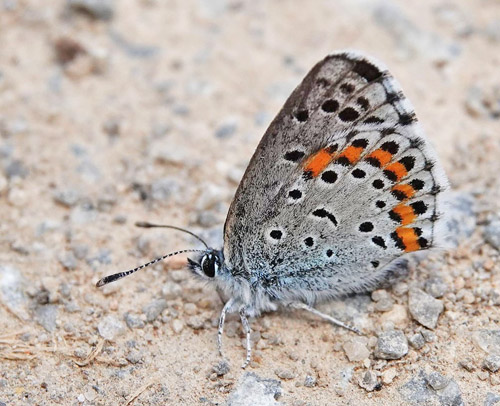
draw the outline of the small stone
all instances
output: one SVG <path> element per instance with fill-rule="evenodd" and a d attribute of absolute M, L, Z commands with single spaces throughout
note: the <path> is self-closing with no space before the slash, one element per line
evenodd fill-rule
<path fill-rule="evenodd" d="M 447 285 L 446 285 L 442 279 L 438 277 L 428 279 L 425 283 L 425 291 L 429 294 L 435 298 L 439 298 L 443 297 L 446 293 L 448 289 Z"/>
<path fill-rule="evenodd" d="M 137 316 L 130 314 L 132 313 L 126 312 L 124 315 L 124 319 L 127 325 L 130 329 L 139 328 L 144 328 L 145 324 L 143 320 L 142 320 Z"/>
<path fill-rule="evenodd" d="M 141 362 L 144 356 L 143 353 L 137 350 L 133 350 L 129 352 L 126 357 L 127 361 L 128 361 L 133 364 L 137 364 L 137 363 Z"/>
<path fill-rule="evenodd" d="M 472 359 L 471 358 L 467 358 L 460 361 L 459 361 L 458 365 L 469 372 L 473 372 L 476 368 Z"/>
<path fill-rule="evenodd" d="M 277 369 L 273 372 L 281 379 L 285 379 L 286 380 L 293 379 L 296 377 L 295 373 L 289 370 L 283 369 Z"/>
<path fill-rule="evenodd" d="M 14 160 L 7 164 L 4 170 L 5 172 L 5 176 L 10 180 L 14 178 L 25 178 L 28 174 L 29 172 L 27 168 L 22 161 L 18 160 Z"/>
<path fill-rule="evenodd" d="M 488 225 L 484 228 L 484 237 L 487 242 L 496 249 L 500 251 L 500 214 L 497 214 L 494 218 L 490 220 Z"/>
<path fill-rule="evenodd" d="M 182 287 L 178 284 L 174 282 L 169 281 L 164 284 L 162 288 L 162 296 L 167 300 L 174 300 L 180 297 L 181 297 L 182 291 Z"/>
<path fill-rule="evenodd" d="M 122 322 L 112 315 L 108 315 L 101 320 L 98 325 L 98 331 L 100 336 L 107 340 L 112 341 L 118 336 L 125 332 L 125 327 Z"/>
<path fill-rule="evenodd" d="M 421 333 L 417 333 L 413 335 L 408 339 L 409 343 L 413 348 L 418 349 L 422 348 L 425 344 L 425 342 L 424 338 Z"/>
<path fill-rule="evenodd" d="M 217 128 L 215 132 L 215 136 L 220 139 L 225 139 L 229 138 L 234 135 L 237 129 L 238 124 L 236 119 L 232 118 L 228 119 L 224 122 Z"/>
<path fill-rule="evenodd" d="M 376 349 L 374 354 L 376 358 L 387 359 L 399 359 L 408 353 L 408 342 L 406 337 L 402 331 L 396 330 L 386 331 L 380 334 L 378 338 Z"/>
<path fill-rule="evenodd" d="M 184 326 L 183 322 L 182 321 L 178 319 L 174 319 L 172 322 L 172 329 L 174 332 L 174 333 L 178 334 L 183 330 Z"/>
<path fill-rule="evenodd" d="M 494 373 L 500 370 L 500 355 L 494 354 L 490 354 L 484 359 L 483 366 L 490 371 Z"/>
<path fill-rule="evenodd" d="M 225 360 L 222 360 L 212 367 L 212 371 L 218 376 L 223 376 L 230 372 L 230 367 L 229 363 Z"/>
<path fill-rule="evenodd" d="M 388 323 L 392 323 L 395 327 L 404 328 L 409 322 L 409 320 L 407 312 L 406 307 L 400 304 L 393 304 L 392 309 L 382 314 L 380 319 L 383 324 Z"/>
<path fill-rule="evenodd" d="M 79 394 L 77 398 L 78 402 L 83 403 L 85 402 L 85 398 L 84 394 Z"/>
<path fill-rule="evenodd" d="M 278 380 L 261 378 L 257 375 L 255 373 L 247 372 L 242 377 L 238 383 L 236 388 L 229 397 L 227 402 L 227 406 L 253 406 L 257 405 L 262 406 L 278 406 L 281 404 L 276 401 L 282 395 L 281 384 Z"/>
<path fill-rule="evenodd" d="M 114 12 L 114 0 L 66 0 L 70 8 L 71 9 L 78 12 L 83 12 L 97 19 L 106 20 L 112 19 Z"/>
<path fill-rule="evenodd" d="M 437 372 L 431 372 L 427 377 L 427 382 L 435 391 L 443 389 L 449 384 L 449 379 Z"/>
<path fill-rule="evenodd" d="M 367 392 L 371 392 L 375 390 L 379 390 L 381 388 L 381 384 L 378 381 L 375 372 L 368 370 L 358 379 L 358 385 L 362 388 L 366 390 Z"/>
<path fill-rule="evenodd" d="M 121 126 L 120 128 L 121 123 L 119 119 L 113 118 L 108 118 L 103 124 L 102 128 L 105 133 L 109 136 L 112 137 L 116 137 L 120 135 Z"/>
<path fill-rule="evenodd" d="M 437 324 L 439 316 L 445 308 L 442 301 L 435 298 L 421 290 L 416 288 L 412 288 L 409 293 L 409 309 L 411 314 L 415 320 L 427 328 L 434 329 Z"/>
<path fill-rule="evenodd" d="M 53 197 L 54 201 L 66 207 L 72 207 L 77 204 L 81 197 L 80 193 L 74 189 L 63 189 L 55 191 Z"/>
<path fill-rule="evenodd" d="M 475 344 L 486 353 L 500 355 L 500 329 L 494 330 L 487 330 L 479 330 L 474 332 L 472 337 Z"/>
<path fill-rule="evenodd" d="M 424 339 L 427 343 L 436 341 L 436 334 L 429 330 L 424 329 L 420 331 L 420 332 Z"/>
<path fill-rule="evenodd" d="M 147 323 L 148 322 L 152 322 L 157 319 L 157 318 L 168 306 L 167 301 L 164 299 L 156 299 L 151 302 L 143 308 L 143 312 L 146 316 Z"/>
<path fill-rule="evenodd" d="M 163 178 L 157 180 L 151 184 L 151 196 L 153 200 L 160 201 L 165 201 L 169 199 L 180 191 L 180 186 L 178 180 L 173 178 Z"/>
<path fill-rule="evenodd" d="M 463 241 L 471 237 L 476 228 L 475 197 L 471 194 L 460 192 L 456 192 L 450 191 L 446 200 L 447 210 L 446 222 L 445 226 L 446 228 L 447 240 L 456 247 Z"/>
<path fill-rule="evenodd" d="M 193 303 L 186 303 L 184 306 L 184 312 L 189 315 L 194 315 L 198 313 L 198 309 L 196 305 Z"/>
<path fill-rule="evenodd" d="M 313 387 L 317 385 L 317 379 L 314 377 L 310 375 L 307 375 L 304 380 L 304 386 L 309 388 Z"/>
<path fill-rule="evenodd" d="M 366 337 L 354 337 L 348 341 L 343 345 L 343 349 L 349 361 L 354 362 L 362 361 L 370 356 L 370 352 L 367 347 L 368 341 Z"/>
<path fill-rule="evenodd" d="M 490 392 L 488 392 L 484 403 L 484 406 L 494 406 L 500 403 L 500 396 Z"/>
<path fill-rule="evenodd" d="M 202 317 L 198 316 L 192 316 L 187 319 L 186 324 L 191 328 L 195 330 L 198 330 L 204 328 L 204 321 Z"/>
<path fill-rule="evenodd" d="M 57 314 L 57 306 L 48 304 L 46 305 L 38 306 L 35 311 L 35 318 L 38 323 L 43 327 L 44 327 L 46 331 L 51 332 L 51 333 L 55 331 L 57 326 L 56 322 Z"/>
<path fill-rule="evenodd" d="M 397 369 L 393 367 L 386 370 L 382 373 L 382 381 L 384 384 L 388 384 L 392 383 L 397 374 Z"/>
<path fill-rule="evenodd" d="M 67 270 L 73 270 L 77 268 L 77 260 L 73 252 L 74 251 L 66 251 L 65 253 L 58 256 L 58 259 L 62 266 Z"/>

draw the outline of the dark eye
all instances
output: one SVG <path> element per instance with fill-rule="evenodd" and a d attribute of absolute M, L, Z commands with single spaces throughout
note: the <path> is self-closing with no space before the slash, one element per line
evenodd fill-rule
<path fill-rule="evenodd" d="M 216 272 L 218 269 L 218 264 L 217 259 L 215 255 L 210 254 L 204 256 L 201 261 L 201 268 L 205 275 L 211 278 L 215 276 Z"/>

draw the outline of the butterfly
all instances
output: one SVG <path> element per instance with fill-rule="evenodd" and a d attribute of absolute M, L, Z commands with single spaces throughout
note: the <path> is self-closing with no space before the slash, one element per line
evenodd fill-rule
<path fill-rule="evenodd" d="M 443 239 L 443 197 L 449 183 L 435 152 L 420 129 L 412 106 L 389 71 L 381 64 L 359 53 L 346 51 L 331 54 L 315 65 L 289 97 L 261 140 L 236 191 L 224 227 L 224 244 L 222 250 L 212 248 L 194 234 L 206 247 L 202 250 L 184 250 L 166 255 L 140 267 L 103 278 L 96 286 L 102 286 L 167 257 L 184 252 L 200 252 L 196 257 L 187 261 L 194 274 L 212 283 L 226 300 L 219 319 L 217 346 L 222 357 L 222 337 L 226 313 L 238 312 L 246 335 L 246 367 L 251 359 L 250 325 L 247 319 L 283 307 L 307 310 L 334 324 L 359 332 L 357 329 L 315 309 L 314 304 L 355 293 L 373 290 L 390 277 L 390 271 L 408 254 L 440 246 Z"/>

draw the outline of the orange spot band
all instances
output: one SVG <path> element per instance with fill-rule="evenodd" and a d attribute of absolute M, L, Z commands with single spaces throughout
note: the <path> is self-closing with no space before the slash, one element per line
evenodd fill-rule
<path fill-rule="evenodd" d="M 406 197 L 406 199 L 408 199 L 412 197 L 415 193 L 415 190 L 411 185 L 407 184 L 398 184 L 400 185 L 395 185 L 392 189 L 392 191 L 395 191 L 403 193 Z"/>
<path fill-rule="evenodd" d="M 419 250 L 421 247 L 418 241 L 418 236 L 413 228 L 406 228 L 400 227 L 396 229 L 397 235 L 401 240 L 405 247 L 405 252 L 411 252 Z"/>
<path fill-rule="evenodd" d="M 401 218 L 401 224 L 403 225 L 407 225 L 413 222 L 416 218 L 417 217 L 412 207 L 407 205 L 401 204 L 400 204 L 395 207 L 391 210 L 395 213 Z"/>
<path fill-rule="evenodd" d="M 310 172 L 313 177 L 317 177 L 326 167 L 333 159 L 333 154 L 326 148 L 319 151 L 310 157 L 306 162 L 304 167 L 304 171 Z"/>
<path fill-rule="evenodd" d="M 356 163 L 358 161 L 361 154 L 364 149 L 364 148 L 360 147 L 356 147 L 351 145 L 352 146 L 347 147 L 339 156 L 338 158 L 344 157 L 348 160 L 351 165 Z"/>
<path fill-rule="evenodd" d="M 373 158 L 380 162 L 380 167 L 384 167 L 390 162 L 392 158 L 392 154 L 390 152 L 382 150 L 383 149 L 377 149 L 367 156 L 367 158 Z"/>
<path fill-rule="evenodd" d="M 393 172 L 397 178 L 397 181 L 401 180 L 408 173 L 406 168 L 403 164 L 399 162 L 395 162 L 395 163 L 389 165 L 384 169 Z"/>

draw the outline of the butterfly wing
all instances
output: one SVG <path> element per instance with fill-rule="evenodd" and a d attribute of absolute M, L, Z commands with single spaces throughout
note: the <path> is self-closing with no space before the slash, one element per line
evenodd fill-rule
<path fill-rule="evenodd" d="M 379 64 L 357 53 L 341 52 L 329 56 L 314 66 L 289 98 L 266 132 L 255 152 L 233 200 L 225 225 L 224 240 L 225 264 L 232 273 L 249 280 L 255 286 L 262 286 L 272 297 L 307 298 L 329 297 L 372 288 L 383 279 L 390 264 L 407 253 L 433 247 L 439 244 L 439 224 L 442 192 L 447 187 L 447 180 L 434 152 L 419 128 L 412 107 L 389 72 Z"/>

